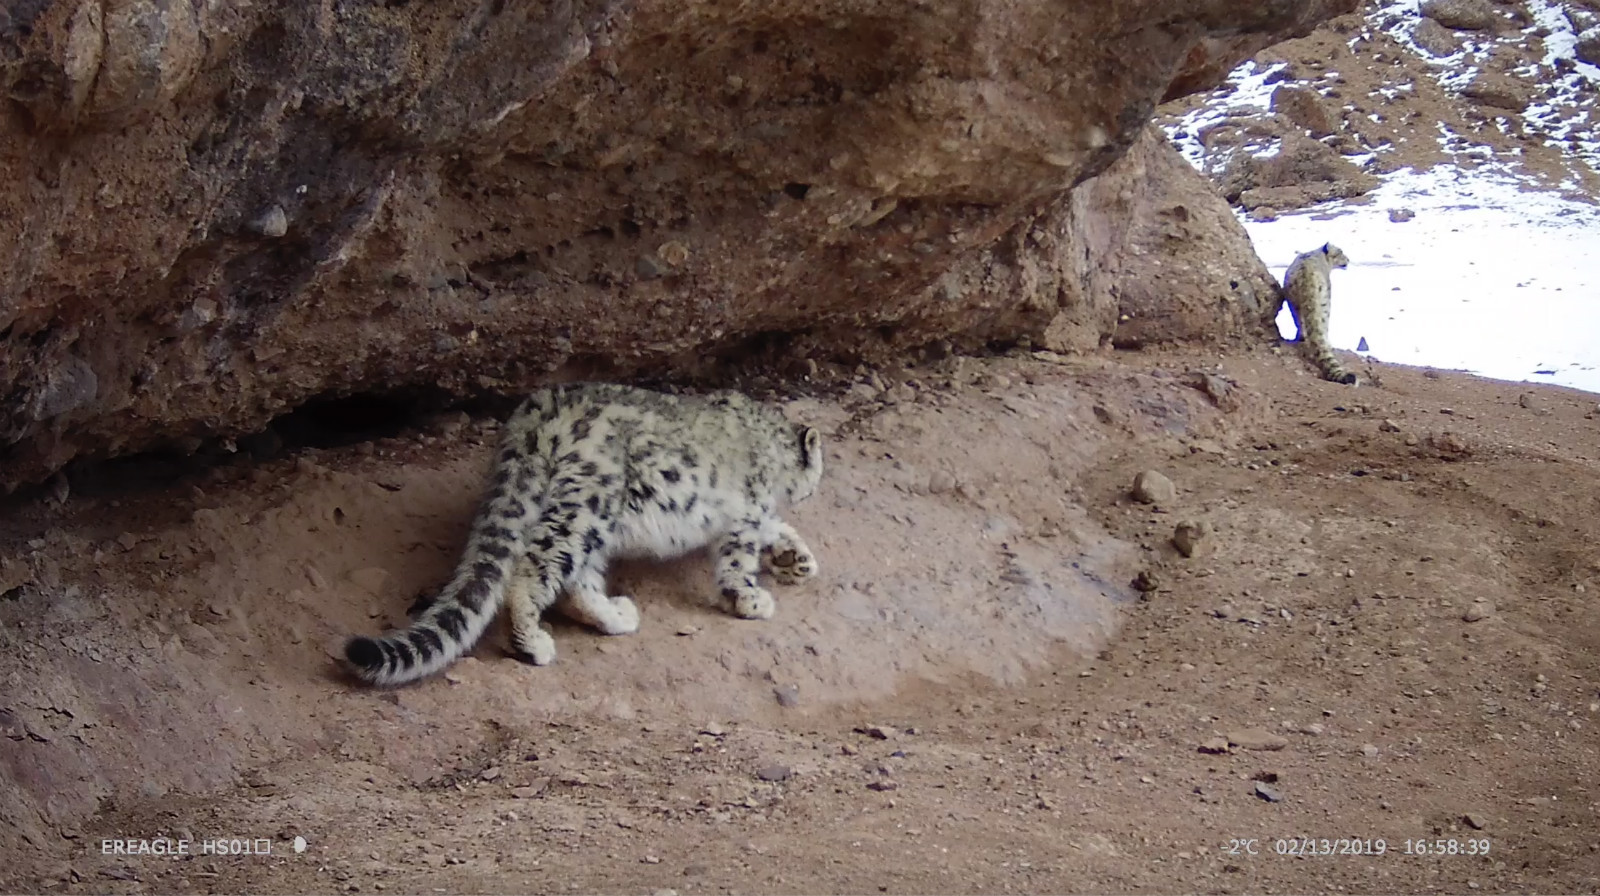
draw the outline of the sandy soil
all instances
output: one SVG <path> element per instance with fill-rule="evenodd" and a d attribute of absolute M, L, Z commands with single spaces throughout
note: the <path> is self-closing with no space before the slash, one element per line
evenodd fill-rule
<path fill-rule="evenodd" d="M 228 465 L 176 482 L 83 486 L 62 505 L 39 495 L 4 514 L 0 648 L 4 771 L 25 790 L 8 808 L 1 890 L 63 892 L 1030 892 L 1144 891 L 1593 892 L 1599 887 L 1600 623 L 1588 609 L 1600 584 L 1600 416 L 1594 395 L 1387 366 L 1365 367 L 1377 384 L 1353 389 L 1317 381 L 1294 355 L 1262 351 L 1223 361 L 1189 351 L 1065 359 L 1027 354 L 871 373 L 843 396 L 798 400 L 790 410 L 827 428 L 832 452 L 824 490 L 792 515 L 824 563 L 820 581 L 780 592 L 777 619 L 743 623 L 706 608 L 703 562 L 628 568 L 617 586 L 641 599 L 643 631 L 617 639 L 558 624 L 559 663 L 537 670 L 503 656 L 499 632 L 447 675 L 397 692 L 359 689 L 340 678 L 326 651 L 344 632 L 377 630 L 446 573 L 476 496 L 494 421 L 440 418 L 433 431 Z M 272 838 L 271 856 L 132 857 L 101 854 L 108 838 Z M 1162 507 L 1134 502 L 1128 487 L 1147 468 L 1170 476 L 1178 495 Z M 1189 559 L 1170 543 L 1179 521 L 1212 528 Z"/>

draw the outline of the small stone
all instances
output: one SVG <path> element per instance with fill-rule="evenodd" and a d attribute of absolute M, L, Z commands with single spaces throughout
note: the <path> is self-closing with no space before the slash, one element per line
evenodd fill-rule
<path fill-rule="evenodd" d="M 1379 430 L 1383 432 L 1397 433 L 1401 431 L 1400 427 L 1391 419 L 1385 418 L 1379 425 Z"/>
<path fill-rule="evenodd" d="M 1436 436 L 1430 437 L 1430 445 L 1444 455 L 1463 457 L 1470 455 L 1472 451 L 1463 438 L 1454 432 L 1444 431 Z"/>
<path fill-rule="evenodd" d="M 930 474 L 927 488 L 930 494 L 942 494 L 954 490 L 956 483 L 953 476 L 947 472 L 940 470 Z"/>
<path fill-rule="evenodd" d="M 660 864 L 661 860 L 659 857 L 651 854 L 647 854 L 642 857 L 641 861 L 646 864 Z"/>
<path fill-rule="evenodd" d="M 891 780 L 876 780 L 867 784 L 867 789 L 879 792 L 885 792 L 897 790 L 899 785 L 895 782 Z"/>
<path fill-rule="evenodd" d="M 674 268 L 682 266 L 688 259 L 690 255 L 690 251 L 682 242 L 673 240 L 662 244 L 657 250 L 657 256 L 668 265 Z"/>
<path fill-rule="evenodd" d="M 1171 503 L 1176 495 L 1175 485 L 1166 475 L 1154 470 L 1147 470 L 1137 475 L 1133 483 L 1132 497 L 1141 503 L 1160 505 Z"/>
<path fill-rule="evenodd" d="M 1174 546 L 1185 558 L 1192 558 L 1198 550 L 1201 542 L 1210 534 L 1211 528 L 1210 524 L 1206 522 L 1182 521 L 1175 528 L 1172 540 Z"/>
<path fill-rule="evenodd" d="M 540 797 L 549 786 L 551 779 L 545 778 L 529 785 L 516 787 L 511 789 L 511 796 L 516 799 L 534 799 Z"/>
<path fill-rule="evenodd" d="M 1210 754 L 1225 754 L 1229 752 L 1229 742 L 1227 738 L 1223 737 L 1214 737 L 1205 741 L 1198 746 L 1198 752 Z"/>
<path fill-rule="evenodd" d="M 711 722 L 697 730 L 699 734 L 715 737 L 720 737 L 724 736 L 726 732 L 724 728 L 715 722 Z"/>
<path fill-rule="evenodd" d="M 791 684 L 784 684 L 774 688 L 774 696 L 779 705 L 788 708 L 798 705 L 800 701 L 799 689 L 797 685 Z"/>
<path fill-rule="evenodd" d="M 253 222 L 252 226 L 255 231 L 262 236 L 274 239 L 282 237 L 287 233 L 288 221 L 285 210 L 280 205 L 274 205 Z"/>
<path fill-rule="evenodd" d="M 686 637 L 696 634 L 700 629 L 697 625 L 687 624 L 679 627 L 674 634 L 679 636 Z"/>
<path fill-rule="evenodd" d="M 1488 824 L 1488 818 L 1484 814 L 1473 812 L 1469 812 L 1462 815 L 1462 820 L 1470 827 L 1475 830 L 1485 830 Z"/>
<path fill-rule="evenodd" d="M 855 729 L 857 732 L 865 734 L 876 739 L 885 740 L 895 738 L 899 733 L 898 729 L 891 726 L 879 725 L 870 725 Z"/>
<path fill-rule="evenodd" d="M 651 255 L 642 255 L 637 259 L 635 267 L 636 273 L 641 280 L 655 280 L 664 274 L 666 270 L 662 262 Z"/>
<path fill-rule="evenodd" d="M 1495 608 L 1493 603 L 1485 599 L 1477 599 L 1461 614 L 1464 621 L 1470 623 L 1478 622 L 1491 616 L 1494 612 Z"/>
<path fill-rule="evenodd" d="M 1254 786 L 1254 792 L 1257 797 L 1265 801 L 1274 803 L 1282 801 L 1282 794 L 1276 789 L 1263 782 L 1256 782 Z"/>
<path fill-rule="evenodd" d="M 480 779 L 486 782 L 491 782 L 502 776 L 502 770 L 498 767 L 491 767 L 481 772 Z"/>
<path fill-rule="evenodd" d="M 777 764 L 762 767 L 756 770 L 755 775 L 759 780 L 772 783 L 787 781 L 792 777 L 793 771 L 789 766 Z"/>
<path fill-rule="evenodd" d="M 1233 396 L 1233 384 L 1222 377 L 1212 374 L 1202 374 L 1199 381 L 1200 389 L 1219 407 L 1231 403 Z"/>
<path fill-rule="evenodd" d="M 1160 587 L 1160 579 L 1157 573 L 1149 570 L 1145 570 L 1138 573 L 1131 583 L 1133 588 L 1143 593 L 1149 593 L 1157 591 Z"/>
<path fill-rule="evenodd" d="M 863 401 L 870 401 L 876 399 L 880 392 L 869 383 L 856 383 L 850 387 L 849 394 L 856 399 Z"/>
<path fill-rule="evenodd" d="M 1414 210 L 1407 208 L 1396 208 L 1388 210 L 1388 219 L 1393 223 L 1404 223 L 1413 220 L 1415 216 Z"/>
<path fill-rule="evenodd" d="M 1379 754 L 1379 748 L 1372 744 L 1368 743 L 1369 744 L 1364 744 L 1360 747 L 1360 751 L 1366 758 L 1376 758 Z"/>
<path fill-rule="evenodd" d="M 1227 733 L 1227 743 L 1247 750 L 1264 751 L 1275 751 L 1285 749 L 1289 744 L 1288 738 L 1260 729 L 1243 729 Z"/>

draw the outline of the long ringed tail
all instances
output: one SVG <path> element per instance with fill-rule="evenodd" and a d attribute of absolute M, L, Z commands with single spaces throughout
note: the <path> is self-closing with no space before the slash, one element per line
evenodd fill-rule
<path fill-rule="evenodd" d="M 1349 385 L 1356 384 L 1357 380 L 1356 374 L 1345 369 L 1330 346 L 1323 344 L 1315 349 L 1315 360 L 1321 372 L 1323 379 L 1331 382 Z"/>
<path fill-rule="evenodd" d="M 469 651 L 481 637 L 503 602 L 506 582 L 518 557 L 522 554 L 526 517 L 532 510 L 521 496 L 526 494 L 526 472 L 516 469 L 514 452 L 507 451 L 475 522 L 460 564 L 438 598 L 406 628 L 377 638 L 352 637 L 345 646 L 345 661 L 354 675 L 368 683 L 387 686 L 404 684 L 438 672 Z"/>

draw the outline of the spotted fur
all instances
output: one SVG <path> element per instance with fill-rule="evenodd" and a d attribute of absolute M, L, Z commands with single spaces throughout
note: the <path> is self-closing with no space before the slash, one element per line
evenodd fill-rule
<path fill-rule="evenodd" d="M 673 558 L 709 545 L 713 550 L 718 597 L 725 610 L 741 618 L 769 618 L 774 612 L 773 596 L 756 581 L 763 564 L 780 583 L 791 584 L 816 573 L 817 562 L 800 536 L 777 516 L 779 507 L 806 499 L 816 490 L 823 466 L 819 431 L 788 422 L 778 410 L 733 391 L 688 398 L 606 383 L 553 386 L 529 397 L 508 422 L 490 485 L 455 573 L 434 601 L 419 608 L 410 627 L 378 638 L 354 637 L 346 644 L 346 662 L 358 677 L 373 684 L 398 685 L 440 671 L 475 645 L 503 602 L 508 607 L 512 647 L 519 657 L 540 666 L 555 660 L 555 642 L 538 622 L 551 606 L 607 635 L 637 631 L 640 614 L 630 597 L 606 595 L 605 574 L 611 560 L 636 557 Z"/>
<path fill-rule="evenodd" d="M 1297 256 L 1285 273 L 1283 293 L 1297 328 L 1296 341 L 1303 342 L 1324 379 L 1335 383 L 1356 384 L 1356 374 L 1345 369 L 1337 357 L 1330 342 L 1329 325 L 1331 310 L 1331 269 L 1348 267 L 1348 257 L 1337 247 L 1328 242 L 1320 248 Z"/>

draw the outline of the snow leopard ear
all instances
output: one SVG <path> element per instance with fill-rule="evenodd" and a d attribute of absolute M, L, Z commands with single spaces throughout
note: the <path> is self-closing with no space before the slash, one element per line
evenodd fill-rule
<path fill-rule="evenodd" d="M 810 470 L 820 468 L 822 460 L 822 450 L 820 433 L 816 428 L 801 425 L 798 429 L 801 465 L 802 469 Z"/>
<path fill-rule="evenodd" d="M 1321 253 L 1325 255 L 1330 254 L 1332 248 L 1331 243 L 1325 243 L 1321 249 Z"/>

